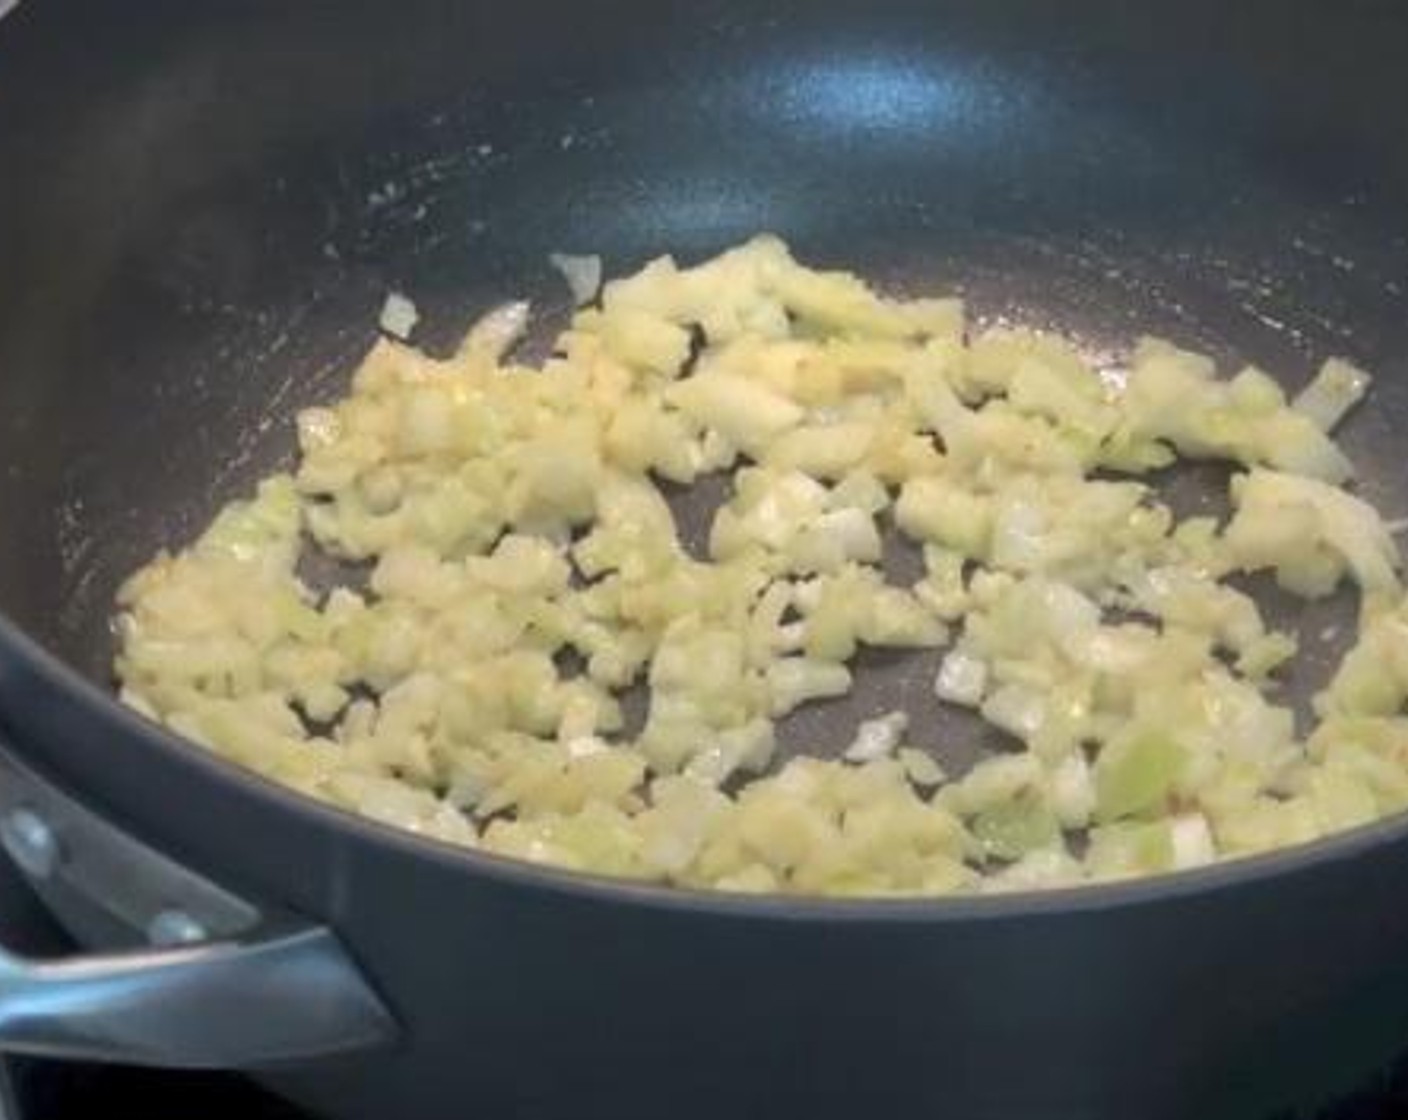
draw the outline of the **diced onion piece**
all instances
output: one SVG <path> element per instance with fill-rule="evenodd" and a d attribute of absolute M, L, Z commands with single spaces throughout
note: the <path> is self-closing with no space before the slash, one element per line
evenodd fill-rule
<path fill-rule="evenodd" d="M 609 309 L 600 321 L 603 342 L 611 354 L 628 365 L 667 377 L 674 377 L 681 371 L 689 356 L 690 336 L 684 328 L 661 316 L 631 307 Z"/>
<path fill-rule="evenodd" d="M 1323 431 L 1332 431 L 1340 422 L 1366 395 L 1373 379 L 1369 374 L 1341 359 L 1333 358 L 1324 363 L 1317 375 L 1305 386 L 1292 402 L 1292 407 L 1310 420 Z"/>
<path fill-rule="evenodd" d="M 765 769 L 771 759 L 774 747 L 773 725 L 768 720 L 756 719 L 743 727 L 721 732 L 710 745 L 692 757 L 684 771 L 684 776 L 716 786 L 720 785 L 740 769 L 758 773 Z"/>
<path fill-rule="evenodd" d="M 1096 819 L 1105 822 L 1157 810 L 1163 805 L 1188 763 L 1188 750 L 1169 734 L 1156 731 L 1147 731 L 1107 744 L 1101 753 L 1095 767 L 1096 791 Z"/>
<path fill-rule="evenodd" d="M 703 426 L 715 429 L 736 446 L 752 454 L 761 455 L 773 441 L 803 420 L 804 412 L 797 404 L 761 383 L 730 373 L 702 373 L 671 386 L 667 393 L 668 400 Z"/>
<path fill-rule="evenodd" d="M 928 752 L 911 747 L 902 747 L 897 751 L 897 756 L 908 778 L 917 786 L 928 787 L 938 786 L 946 780 L 946 773 Z"/>
<path fill-rule="evenodd" d="M 937 696 L 945 701 L 967 707 L 976 707 L 981 704 L 987 683 L 988 669 L 984 660 L 962 650 L 953 650 L 945 656 L 936 679 L 934 689 Z"/>
<path fill-rule="evenodd" d="M 1027 852 L 1020 858 L 983 881 L 984 889 L 995 892 L 1048 889 L 1078 885 L 1087 876 L 1080 862 L 1062 847 L 1053 845 Z"/>
<path fill-rule="evenodd" d="M 859 422 L 799 427 L 776 439 L 770 446 L 768 452 L 769 463 L 785 469 L 801 470 L 816 478 L 832 479 L 841 478 L 864 459 L 875 439 L 875 429 L 871 424 Z"/>
<path fill-rule="evenodd" d="M 844 664 L 801 657 L 785 657 L 774 661 L 767 671 L 772 715 L 785 715 L 807 701 L 844 695 L 850 689 L 852 677 L 849 670 Z"/>
<path fill-rule="evenodd" d="M 531 312 L 531 305 L 525 301 L 516 301 L 501 305 L 484 315 L 471 326 L 459 348 L 459 354 L 496 361 L 509 352 L 523 337 L 526 332 Z"/>
<path fill-rule="evenodd" d="M 298 414 L 297 421 L 299 436 L 299 446 L 305 455 L 334 446 L 341 434 L 341 423 L 336 412 L 332 409 L 315 407 L 303 410 Z"/>
<path fill-rule="evenodd" d="M 1203 866 L 1214 861 L 1216 857 L 1214 840 L 1206 819 L 1202 814 L 1194 813 L 1172 818 L 1170 822 L 1170 836 L 1172 848 L 1173 866 L 1179 870 Z"/>
<path fill-rule="evenodd" d="M 825 572 L 838 570 L 850 562 L 875 563 L 881 558 L 881 540 L 872 518 L 860 509 L 847 508 L 827 512 L 818 517 L 810 528 L 804 530 L 792 546 L 792 553 L 800 568 L 807 571 Z"/>
<path fill-rule="evenodd" d="M 1089 824 L 1096 807 L 1096 791 L 1091 769 L 1083 754 L 1077 751 L 1067 756 L 1058 763 L 1051 777 L 1050 786 L 1051 805 L 1064 829 L 1081 829 Z"/>
<path fill-rule="evenodd" d="M 862 722 L 859 726 L 855 738 L 842 754 L 845 759 L 855 762 L 869 762 L 891 755 L 899 745 L 909 725 L 909 717 L 904 711 L 895 711 L 884 716 Z"/>
<path fill-rule="evenodd" d="M 602 283 L 602 259 L 596 255 L 575 255 L 554 252 L 548 255 L 550 263 L 564 277 L 576 305 L 582 306 L 589 304 L 596 298 Z"/>
<path fill-rule="evenodd" d="M 420 318 L 419 311 L 412 300 L 400 293 L 392 291 L 387 295 L 380 314 L 379 325 L 382 331 L 400 340 L 409 339 Z"/>
<path fill-rule="evenodd" d="M 1048 709 L 1046 700 L 1038 691 L 1019 685 L 1002 685 L 983 702 L 980 709 L 983 717 L 996 726 L 1028 744 L 1039 734 L 1047 720 Z"/>
<path fill-rule="evenodd" d="M 920 477 L 905 484 L 895 508 L 896 519 L 901 529 L 916 539 L 938 544 L 971 558 L 984 558 L 989 552 L 993 530 L 992 502 L 984 496 L 970 492 L 940 477 Z"/>
<path fill-rule="evenodd" d="M 1339 489 L 1317 480 L 1262 470 L 1255 470 L 1233 480 L 1232 494 L 1238 508 L 1224 539 L 1234 563 L 1248 571 L 1269 566 L 1284 572 L 1289 565 L 1312 560 L 1317 549 L 1328 549 L 1343 559 L 1365 592 L 1396 592 L 1399 586 L 1397 571 L 1401 563 L 1394 540 L 1373 506 Z"/>

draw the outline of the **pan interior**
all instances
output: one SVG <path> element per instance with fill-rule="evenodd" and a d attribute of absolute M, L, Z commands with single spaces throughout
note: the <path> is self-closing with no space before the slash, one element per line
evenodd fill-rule
<path fill-rule="evenodd" d="M 179 547 L 222 505 L 291 455 L 294 410 L 341 394 L 390 288 L 415 298 L 427 348 L 444 351 L 478 312 L 511 297 L 535 301 L 540 344 L 566 319 L 567 291 L 547 260 L 550 252 L 600 253 L 613 274 L 664 251 L 695 259 L 765 229 L 784 236 L 804 261 L 855 268 L 894 292 L 962 293 L 977 317 L 1055 328 L 1077 336 L 1101 361 L 1116 362 L 1139 334 L 1152 333 L 1299 381 L 1331 354 L 1361 362 L 1380 376 L 1372 401 L 1344 431 L 1365 494 L 1391 516 L 1408 514 L 1399 429 L 1408 412 L 1408 220 L 1388 203 L 1408 190 L 1408 147 L 1381 108 L 1408 102 L 1408 71 L 1375 63 L 1408 49 L 1402 21 L 1349 12 L 1332 27 L 1196 2 L 1138 16 L 1112 1 L 1054 15 L 1035 3 L 967 4 L 705 4 L 688 35 L 649 5 L 615 0 L 591 20 L 533 1 L 489 18 L 465 5 L 349 5 L 331 22 L 311 7 L 258 2 L 217 14 L 167 2 L 94 20 L 79 36 L 47 5 L 28 5 L 0 28 L 0 167 L 0 229 L 0 609 L 93 681 L 109 681 L 111 601 L 119 581 L 160 547 Z M 976 732 L 930 694 L 934 657 L 874 656 L 853 696 L 797 715 L 787 737 L 817 748 L 844 742 L 857 719 L 899 706 L 913 713 L 915 740 L 960 763 Z M 1182 509 L 1218 501 L 1226 473 L 1199 469 L 1171 480 Z M 1301 700 L 1321 677 L 1335 644 L 1315 641 L 1286 691 Z M 1302 634 L 1344 633 L 1352 604 L 1338 600 L 1300 618 Z M 1359 61 L 1334 86 L 1303 81 L 1305 72 L 1351 51 Z"/>

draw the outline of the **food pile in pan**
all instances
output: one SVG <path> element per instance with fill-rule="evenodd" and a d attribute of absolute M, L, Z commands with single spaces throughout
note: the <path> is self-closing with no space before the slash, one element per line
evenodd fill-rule
<path fill-rule="evenodd" d="M 1207 357 L 1145 338 L 1122 369 L 1095 369 L 1066 338 L 1018 329 L 971 331 L 956 299 L 884 299 L 851 274 L 805 269 L 778 240 L 763 237 L 692 269 L 661 258 L 579 311 L 541 370 L 510 360 L 527 308 L 514 304 L 483 319 L 446 361 L 384 339 L 366 356 L 347 399 L 299 415 L 300 463 L 225 510 L 189 550 L 159 556 L 121 590 L 117 670 L 126 702 L 201 745 L 313 796 L 426 835 L 564 868 L 728 891 L 907 896 L 1049 886 L 1180 869 L 1311 839 L 1408 806 L 1408 623 L 1391 532 L 1374 508 L 1350 492 L 1354 470 L 1329 433 L 1368 390 L 1367 375 L 1333 359 L 1294 398 L 1255 367 L 1224 377 Z M 906 712 L 876 712 L 840 756 L 774 759 L 778 721 L 802 705 L 848 692 L 858 649 L 941 647 L 935 692 L 1005 732 L 1007 746 L 963 773 L 945 774 Z M 1306 599 L 1352 586 L 1361 601 L 1359 637 L 1314 702 L 1317 725 L 1302 734 L 1277 682 L 1298 649 L 1229 578 L 1262 571 Z M 1230 461 L 1230 517 L 1176 517 L 1150 481 L 1180 457 Z M 666 493 L 724 471 L 731 480 L 701 556 L 683 546 Z M 347 561 L 348 585 L 314 592 L 300 578 L 302 555 L 314 549 Z M 923 578 L 895 584 L 881 566 L 893 534 L 922 545 Z M 644 724 L 628 729 L 621 697 L 634 687 L 646 693 Z"/>

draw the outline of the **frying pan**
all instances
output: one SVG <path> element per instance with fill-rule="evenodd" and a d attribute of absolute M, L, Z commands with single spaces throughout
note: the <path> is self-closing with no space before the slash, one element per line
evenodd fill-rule
<path fill-rule="evenodd" d="M 903 902 L 832 902 L 697 895 L 537 869 L 400 835 L 278 790 L 161 732 L 110 701 L 110 605 L 117 582 L 161 545 L 181 545 L 215 509 L 292 453 L 291 411 L 339 393 L 391 286 L 415 296 L 431 349 L 449 346 L 477 311 L 511 296 L 535 299 L 549 329 L 567 310 L 548 252 L 600 252 L 615 273 L 664 250 L 695 259 L 763 229 L 783 234 L 805 260 L 854 266 L 893 291 L 961 289 L 978 315 L 1062 328 L 1112 360 L 1144 331 L 1302 379 L 1320 358 L 1342 353 L 1379 373 L 1373 403 L 1345 432 L 1368 496 L 1395 515 L 1408 511 L 1402 437 L 1408 415 L 1408 15 L 1392 0 L 1044 4 L 1037 0 L 772 0 L 326 3 L 25 0 L 0 27 L 0 839 L 89 955 L 53 964 L 0 955 L 0 1042 L 15 1048 L 157 1063 L 235 1066 L 329 1117 L 634 1116 L 1252 1117 L 1325 1099 L 1408 1045 L 1408 821 L 1396 819 L 1300 849 L 1153 881 L 1042 895 Z M 921 691 L 927 669 L 908 662 L 875 666 L 858 706 Z M 1196 476 L 1180 492 L 1201 502 L 1223 479 Z M 1314 656 L 1292 690 L 1303 697 L 1325 665 Z M 855 712 L 830 709 L 812 719 L 835 728 Z"/>

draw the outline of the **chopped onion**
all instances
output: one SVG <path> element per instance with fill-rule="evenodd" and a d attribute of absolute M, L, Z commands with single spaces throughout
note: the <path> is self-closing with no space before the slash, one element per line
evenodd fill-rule
<path fill-rule="evenodd" d="M 1051 777 L 1051 795 L 1052 807 L 1064 828 L 1079 829 L 1089 824 L 1096 806 L 1096 791 L 1090 767 L 1083 754 L 1078 751 L 1069 755 L 1058 763 Z"/>
<path fill-rule="evenodd" d="M 413 301 L 400 293 L 392 291 L 387 295 L 380 314 L 379 325 L 382 331 L 400 340 L 409 339 L 420 318 L 419 312 Z"/>
<path fill-rule="evenodd" d="M 531 312 L 531 305 L 525 301 L 516 301 L 501 305 L 487 313 L 474 323 L 461 344 L 460 351 L 461 355 L 476 355 L 497 360 L 509 352 L 523 337 L 526 332 Z"/>
<path fill-rule="evenodd" d="M 1348 412 L 1356 406 L 1368 392 L 1372 379 L 1366 372 L 1340 359 L 1332 358 L 1325 363 L 1317 374 L 1294 399 L 1291 407 L 1308 418 L 1320 429 L 1327 432 L 1333 430 Z"/>
<path fill-rule="evenodd" d="M 1408 804 L 1402 713 L 1408 705 L 1408 618 L 1393 523 L 1345 488 L 1354 466 L 1328 434 L 1368 392 L 1369 375 L 1333 358 L 1291 402 L 1272 375 L 1251 367 L 1224 378 L 1210 358 L 1155 339 L 1140 341 L 1123 376 L 1059 335 L 1004 325 L 967 339 L 958 302 L 886 299 L 850 273 L 810 271 L 767 236 L 690 268 L 665 257 L 602 289 L 599 258 L 552 254 L 579 307 L 541 370 L 505 360 L 528 328 L 526 302 L 490 310 L 444 360 L 383 339 L 365 357 L 347 398 L 300 414 L 298 468 L 226 507 L 186 551 L 158 556 L 120 589 L 116 674 L 124 703 L 203 746 L 308 794 L 428 836 L 579 870 L 720 890 L 892 895 L 1048 888 L 1195 866 L 1357 825 Z M 952 781 L 930 755 L 902 744 L 916 710 L 863 720 L 839 759 L 796 754 L 774 767 L 778 718 L 852 689 L 852 660 L 862 648 L 942 651 L 933 692 L 1015 737 Z M 1268 679 L 1297 650 L 1225 576 L 1265 569 L 1299 596 L 1327 595 L 1348 575 L 1361 589 L 1359 635 L 1313 706 L 1321 723 L 1306 738 Z M 1180 454 L 1235 463 L 1232 518 L 1177 517 L 1152 474 Z M 684 540 L 659 479 L 680 487 L 731 470 L 704 549 Z M 301 581 L 308 550 L 366 565 L 369 587 L 316 594 Z M 388 295 L 381 330 L 405 341 L 419 316 L 409 298 Z M 882 539 L 882 526 L 923 547 L 923 573 L 900 579 L 914 556 Z M 631 687 L 645 691 L 644 725 L 627 719 Z"/>
<path fill-rule="evenodd" d="M 988 678 L 987 666 L 984 661 L 960 649 L 950 652 L 943 660 L 934 688 L 936 695 L 942 700 L 967 707 L 977 707 L 982 701 Z"/>
<path fill-rule="evenodd" d="M 904 711 L 895 711 L 884 716 L 862 722 L 859 726 L 855 737 L 843 754 L 844 759 L 854 762 L 867 762 L 889 756 L 898 747 L 909 724 L 909 717 Z"/>
<path fill-rule="evenodd" d="M 982 715 L 995 726 L 1028 743 L 1042 730 L 1047 718 L 1047 703 L 1041 694 L 1027 687 L 1016 685 L 1003 685 L 991 694 L 981 706 Z"/>
<path fill-rule="evenodd" d="M 1226 542 L 1236 563 L 1249 571 L 1266 566 L 1285 570 L 1289 564 L 1308 562 L 1316 549 L 1328 549 L 1342 557 L 1362 589 L 1369 592 L 1396 592 L 1399 586 L 1397 572 L 1401 564 L 1397 546 L 1376 510 L 1364 501 L 1324 482 L 1265 470 L 1255 470 L 1233 481 L 1233 496 L 1238 509 L 1227 531 Z M 1291 535 L 1287 535 L 1287 526 L 1295 528 Z"/>
<path fill-rule="evenodd" d="M 774 715 L 782 715 L 809 701 L 843 695 L 848 692 L 851 684 L 851 674 L 845 665 L 803 657 L 783 657 L 773 662 L 768 670 L 767 677 L 771 692 L 771 710 Z"/>
<path fill-rule="evenodd" d="M 596 255 L 577 255 L 558 253 L 550 253 L 549 260 L 552 265 L 565 279 L 577 306 L 584 306 L 594 301 L 601 287 L 602 281 L 602 259 Z"/>
<path fill-rule="evenodd" d="M 1217 859 L 1214 841 L 1206 819 L 1200 813 L 1171 818 L 1170 825 L 1174 867 L 1184 869 L 1206 865 Z"/>
<path fill-rule="evenodd" d="M 910 747 L 902 747 L 897 751 L 897 756 L 907 776 L 915 785 L 925 787 L 937 787 L 948 779 L 943 768 L 925 751 Z"/>

